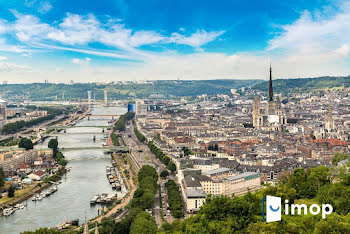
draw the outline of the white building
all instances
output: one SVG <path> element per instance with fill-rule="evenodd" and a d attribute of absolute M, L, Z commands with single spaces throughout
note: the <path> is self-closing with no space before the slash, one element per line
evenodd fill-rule
<path fill-rule="evenodd" d="M 135 110 L 136 116 L 143 116 L 147 115 L 147 106 L 144 102 L 143 100 L 136 100 L 136 112 Z"/>

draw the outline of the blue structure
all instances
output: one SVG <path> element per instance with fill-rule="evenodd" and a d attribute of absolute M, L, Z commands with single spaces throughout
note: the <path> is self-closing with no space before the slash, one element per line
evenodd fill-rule
<path fill-rule="evenodd" d="M 135 112 L 135 104 L 131 103 L 132 104 L 128 104 L 128 112 Z"/>

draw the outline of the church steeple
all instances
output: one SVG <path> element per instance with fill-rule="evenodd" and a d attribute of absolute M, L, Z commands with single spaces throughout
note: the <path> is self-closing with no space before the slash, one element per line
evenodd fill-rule
<path fill-rule="evenodd" d="M 269 87 L 269 102 L 272 102 L 273 100 L 273 93 L 272 78 L 272 69 L 270 64 L 270 72 Z"/>

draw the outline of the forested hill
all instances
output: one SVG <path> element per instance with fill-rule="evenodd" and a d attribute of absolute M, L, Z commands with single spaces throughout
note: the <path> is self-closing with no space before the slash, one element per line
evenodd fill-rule
<path fill-rule="evenodd" d="M 287 79 L 281 79 L 273 80 L 273 88 L 275 92 L 280 93 L 306 92 L 314 90 L 317 90 L 329 88 L 333 88 L 350 87 L 350 76 L 345 77 L 329 77 L 309 78 Z M 256 84 L 253 88 L 263 91 L 268 91 L 268 81 L 260 83 Z"/>
<path fill-rule="evenodd" d="M 176 81 L 174 80 L 150 81 L 143 83 L 137 83 L 127 82 L 129 83 L 103 85 L 94 83 L 79 83 L 71 85 L 65 84 L 42 83 L 24 84 L 6 84 L 0 85 L 0 92 L 5 99 L 22 99 L 24 95 L 25 97 L 34 100 L 61 100 L 64 92 L 64 99 L 87 99 L 87 91 L 92 89 L 92 98 L 95 93 L 96 95 L 96 99 L 103 99 L 103 90 L 108 90 L 108 97 L 113 99 L 136 98 L 147 98 L 151 95 L 159 94 L 165 97 L 178 96 L 194 96 L 204 94 L 210 95 L 224 93 L 229 93 L 231 88 L 251 87 L 258 83 L 262 82 L 262 80 L 225 80 L 184 80 Z"/>

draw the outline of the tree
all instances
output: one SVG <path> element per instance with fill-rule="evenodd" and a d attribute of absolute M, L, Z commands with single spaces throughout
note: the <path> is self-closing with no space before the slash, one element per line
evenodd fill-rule
<path fill-rule="evenodd" d="M 15 191 L 15 190 L 14 186 L 10 186 L 8 190 L 8 197 L 14 197 Z"/>
<path fill-rule="evenodd" d="M 130 234 L 148 234 L 157 233 L 157 226 L 153 217 L 148 214 L 148 213 L 143 211 L 137 215 L 135 219 L 132 223 L 130 229 Z"/>
<path fill-rule="evenodd" d="M 169 172 L 166 170 L 162 170 L 160 174 L 160 177 L 165 178 L 169 175 Z"/>
<path fill-rule="evenodd" d="M 176 170 L 176 164 L 175 166 L 174 162 L 170 161 L 167 167 L 171 172 L 175 172 Z"/>
<path fill-rule="evenodd" d="M 5 177 L 4 173 L 3 168 L 0 168 L 0 187 L 4 186 L 5 182 Z"/>
<path fill-rule="evenodd" d="M 193 153 L 192 152 L 188 147 L 183 147 L 182 149 L 184 153 L 185 156 L 187 156 Z"/>
<path fill-rule="evenodd" d="M 218 151 L 218 145 L 216 144 L 214 145 L 210 145 L 208 146 L 208 150 L 213 151 Z"/>
<path fill-rule="evenodd" d="M 64 154 L 63 156 L 62 152 L 58 151 L 56 154 L 56 155 L 55 159 L 57 163 L 63 166 L 64 166 L 68 163 L 65 159 Z"/>
<path fill-rule="evenodd" d="M 169 208 L 171 210 L 172 214 L 175 218 L 181 218 L 184 216 L 183 209 L 182 199 L 177 185 L 176 184 L 174 180 L 170 180 L 166 183 L 165 187 L 166 186 L 168 194 L 168 198 Z"/>
<path fill-rule="evenodd" d="M 58 147 L 58 143 L 57 139 L 54 139 L 54 138 L 50 140 L 48 144 L 48 147 L 52 149 L 53 151 L 53 155 L 55 159 Z"/>
<path fill-rule="evenodd" d="M 332 163 L 333 165 L 337 165 L 339 161 L 341 161 L 350 157 L 348 156 L 350 155 L 344 154 L 337 152 L 336 154 L 335 152 L 333 159 L 332 158 Z"/>
<path fill-rule="evenodd" d="M 138 174 L 138 179 L 139 183 L 142 183 L 142 180 L 147 178 L 148 177 L 154 178 L 153 179 L 153 181 L 155 185 L 158 179 L 158 175 L 156 171 L 153 167 L 149 165 L 144 165 L 140 170 Z"/>
<path fill-rule="evenodd" d="M 21 148 L 25 148 L 27 150 L 33 149 L 33 144 L 31 140 L 27 138 L 22 138 L 20 141 L 18 146 Z"/>
<path fill-rule="evenodd" d="M 59 231 L 58 231 L 54 229 L 50 228 L 42 228 L 38 229 L 34 231 L 27 231 L 21 233 L 23 234 L 59 234 L 63 232 Z"/>

